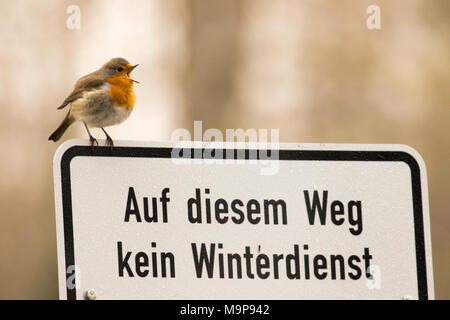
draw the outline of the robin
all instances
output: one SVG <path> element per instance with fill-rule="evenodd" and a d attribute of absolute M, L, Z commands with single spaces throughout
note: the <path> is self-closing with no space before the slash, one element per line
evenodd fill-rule
<path fill-rule="evenodd" d="M 130 74 L 138 65 L 131 65 L 126 59 L 120 58 L 113 58 L 96 71 L 89 74 L 79 79 L 76 83 L 73 91 L 57 109 L 63 109 L 70 104 L 70 109 L 63 121 L 54 132 L 50 135 L 49 140 L 58 141 L 70 125 L 76 121 L 82 121 L 88 133 L 92 149 L 98 145 L 98 141 L 90 134 L 89 127 L 101 128 L 106 136 L 106 145 L 112 148 L 114 145 L 113 141 L 104 128 L 121 123 L 128 118 L 134 106 L 136 98 L 133 90 L 134 82 L 139 83 L 138 81 L 131 79 Z"/>

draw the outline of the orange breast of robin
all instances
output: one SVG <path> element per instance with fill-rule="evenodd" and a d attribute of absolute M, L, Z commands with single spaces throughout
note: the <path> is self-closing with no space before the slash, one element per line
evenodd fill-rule
<path fill-rule="evenodd" d="M 124 107 L 130 110 L 133 109 L 135 102 L 136 98 L 133 89 L 133 81 L 129 78 L 123 75 L 116 76 L 106 77 L 106 81 L 111 84 L 108 92 L 111 99 L 115 106 Z"/>

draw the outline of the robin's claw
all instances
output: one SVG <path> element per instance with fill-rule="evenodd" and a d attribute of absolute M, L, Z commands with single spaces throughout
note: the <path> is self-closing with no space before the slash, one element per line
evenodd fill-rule
<path fill-rule="evenodd" d="M 86 123 L 84 123 L 84 125 L 87 131 L 89 137 L 92 150 L 93 152 L 95 147 L 99 146 L 99 143 L 98 142 L 91 134 Z"/>
<path fill-rule="evenodd" d="M 105 128 L 101 128 L 104 133 L 106 137 L 106 146 L 109 146 L 111 150 L 111 152 L 114 146 L 113 140 L 112 139 L 104 129 Z"/>
<path fill-rule="evenodd" d="M 90 140 L 92 151 L 94 151 L 94 148 L 99 146 L 99 144 L 97 140 L 98 139 L 96 139 L 92 136 L 88 137 L 90 138 Z"/>
<path fill-rule="evenodd" d="M 108 136 L 106 139 L 106 146 L 109 146 L 111 150 L 112 150 L 114 146 L 113 139 L 112 141 L 111 137 Z"/>

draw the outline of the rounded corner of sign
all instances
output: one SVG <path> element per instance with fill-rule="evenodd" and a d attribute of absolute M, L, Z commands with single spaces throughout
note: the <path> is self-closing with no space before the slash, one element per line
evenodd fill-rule
<path fill-rule="evenodd" d="M 419 152 L 414 148 L 408 145 L 404 144 L 399 144 L 401 145 L 397 145 L 400 147 L 400 151 L 404 152 L 407 156 L 404 160 L 409 166 L 412 170 L 414 166 L 418 168 L 425 173 L 426 171 L 426 167 L 425 162 L 423 158 Z"/>
<path fill-rule="evenodd" d="M 63 159 L 65 154 L 73 147 L 80 144 L 79 143 L 83 140 L 77 139 L 69 139 L 61 144 L 57 149 L 54 156 L 53 160 L 54 164 L 59 164 L 62 159 Z"/>

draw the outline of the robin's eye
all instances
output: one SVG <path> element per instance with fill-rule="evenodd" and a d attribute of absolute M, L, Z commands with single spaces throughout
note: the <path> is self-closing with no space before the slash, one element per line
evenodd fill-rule
<path fill-rule="evenodd" d="M 123 70 L 122 66 L 121 68 L 120 66 L 117 70 L 117 71 L 122 72 Z"/>

